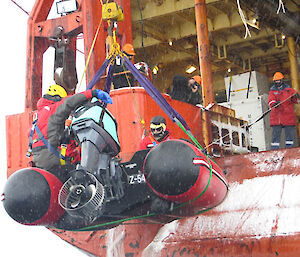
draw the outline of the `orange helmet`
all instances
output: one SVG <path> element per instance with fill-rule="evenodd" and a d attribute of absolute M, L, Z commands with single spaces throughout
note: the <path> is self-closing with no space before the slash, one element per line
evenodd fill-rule
<path fill-rule="evenodd" d="M 194 76 L 191 78 L 194 79 L 200 86 L 202 81 L 202 80 L 200 76 L 198 75 Z"/>
<path fill-rule="evenodd" d="M 134 48 L 132 44 L 127 43 L 123 46 L 122 51 L 129 55 L 136 55 L 135 50 L 134 52 Z"/>
<path fill-rule="evenodd" d="M 284 75 L 280 72 L 276 72 L 273 76 L 273 81 L 275 81 L 280 80 L 284 78 Z"/>

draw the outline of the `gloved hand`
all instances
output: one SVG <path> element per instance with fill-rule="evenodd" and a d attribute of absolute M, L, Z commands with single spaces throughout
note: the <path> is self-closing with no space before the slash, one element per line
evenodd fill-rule
<path fill-rule="evenodd" d="M 280 101 L 276 101 L 273 106 L 273 107 L 278 108 L 280 105 Z"/>
<path fill-rule="evenodd" d="M 99 89 L 94 89 L 96 90 L 92 90 L 92 94 L 95 98 L 96 97 L 101 100 L 105 103 L 110 104 L 112 104 L 112 100 L 108 93 Z"/>

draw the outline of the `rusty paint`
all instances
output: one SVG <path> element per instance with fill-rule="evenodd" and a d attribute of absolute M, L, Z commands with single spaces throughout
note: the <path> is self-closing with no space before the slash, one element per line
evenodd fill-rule
<path fill-rule="evenodd" d="M 198 46 L 199 58 L 200 70 L 202 81 L 202 88 L 203 104 L 205 107 L 212 103 L 214 103 L 213 82 L 209 49 L 209 44 L 208 29 L 207 20 L 206 7 L 205 0 L 195 0 L 195 8 L 196 26 Z M 203 125 L 204 141 L 208 151 L 210 153 L 212 152 L 212 148 L 209 146 L 212 141 L 211 126 L 208 115 L 205 111 L 204 115 L 204 119 L 208 122 L 204 122 Z"/>
<path fill-rule="evenodd" d="M 214 102 L 213 82 L 210 57 L 209 46 L 209 42 L 208 29 L 207 20 L 206 7 L 205 0 L 195 0 L 195 9 L 196 25 L 198 44 L 199 59 L 200 65 L 200 69 L 202 80 L 202 89 L 203 101 L 204 107 Z"/>

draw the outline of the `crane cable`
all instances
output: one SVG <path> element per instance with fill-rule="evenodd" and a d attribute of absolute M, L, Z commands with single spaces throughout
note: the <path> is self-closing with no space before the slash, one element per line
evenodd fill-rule
<path fill-rule="evenodd" d="M 95 34 L 93 40 L 89 53 L 87 59 L 83 73 L 78 87 L 78 91 L 81 87 L 82 83 L 85 73 L 86 75 L 87 67 L 88 67 L 91 56 L 93 50 L 99 33 L 102 23 L 103 19 L 102 20 L 102 16 L 101 14 L 101 18 L 99 23 Z M 103 7 L 103 4 L 102 0 L 99 0 L 102 7 Z M 106 7 L 107 9 L 107 6 Z"/>
<path fill-rule="evenodd" d="M 10 1 L 13 3 L 18 7 L 29 16 L 29 12 L 26 11 L 26 10 L 13 0 Z"/>
<path fill-rule="evenodd" d="M 80 87 L 81 87 L 84 76 L 86 74 L 87 68 L 88 67 L 92 52 L 94 48 L 96 41 L 97 37 L 99 33 L 102 22 L 102 16 L 100 21 L 94 37 L 89 53 L 87 59 L 83 73 L 79 84 L 78 89 L 80 89 Z"/>
<path fill-rule="evenodd" d="M 237 0 L 238 11 L 244 25 L 246 30 L 245 33 L 244 39 L 246 39 L 248 35 L 251 37 L 251 34 L 249 28 L 248 28 L 246 19 L 240 5 L 240 0 Z"/>
<path fill-rule="evenodd" d="M 275 13 L 279 14 L 281 7 L 284 14 L 285 12 L 285 8 L 284 4 L 282 0 L 279 0 L 277 12 Z"/>
<path fill-rule="evenodd" d="M 113 56 L 114 56 L 114 60 L 118 55 L 122 58 L 123 58 L 125 54 L 121 51 L 120 46 L 116 39 L 116 32 L 117 31 L 113 30 L 113 43 L 112 43 L 108 58 L 108 59 Z M 124 74 L 126 78 L 128 85 L 129 85 L 131 94 L 133 99 L 134 105 L 136 108 L 137 112 L 139 116 L 140 122 L 142 124 L 144 132 L 147 131 L 145 127 L 145 121 L 142 116 L 140 110 L 135 96 L 133 90 L 131 83 L 128 78 L 127 74 Z M 123 62 L 121 64 L 124 71 L 126 69 Z"/>

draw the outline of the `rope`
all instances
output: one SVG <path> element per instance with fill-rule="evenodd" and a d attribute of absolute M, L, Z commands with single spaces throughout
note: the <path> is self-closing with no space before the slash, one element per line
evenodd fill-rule
<path fill-rule="evenodd" d="M 178 206 L 177 206 L 173 209 L 178 209 L 183 207 L 189 204 L 190 204 L 200 198 L 206 191 L 211 181 L 212 175 L 212 166 L 210 161 L 206 154 L 204 152 L 204 154 L 206 157 L 209 163 L 210 167 L 210 173 L 208 182 L 206 186 L 202 192 L 195 198 L 191 200 L 190 200 L 187 202 L 183 203 Z"/>
<path fill-rule="evenodd" d="M 100 28 L 102 23 L 102 17 L 101 15 L 101 19 L 100 21 L 94 37 L 89 53 L 87 59 L 85 67 L 79 84 L 78 89 L 79 90 L 80 90 L 84 76 L 86 73 L 87 68 L 89 63 L 92 52 L 93 51 L 96 40 L 99 33 Z"/>
<path fill-rule="evenodd" d="M 18 4 L 13 0 L 10 1 L 13 3 L 18 7 L 24 12 L 28 15 L 29 15 L 29 12 L 28 12 Z"/>
<path fill-rule="evenodd" d="M 230 76 L 229 86 L 228 93 L 228 103 L 230 100 L 231 92 L 232 80 L 232 76 Z"/>
<path fill-rule="evenodd" d="M 248 100 L 250 88 L 251 76 L 252 72 L 250 68 L 250 70 L 248 82 L 247 91 L 246 97 Z"/>
<path fill-rule="evenodd" d="M 143 14 L 141 8 L 140 2 L 141 1 L 137 0 L 137 3 L 140 14 L 141 22 L 141 46 L 143 50 L 143 53 L 144 59 L 148 59 L 146 57 L 146 51 L 144 45 L 144 27 Z"/>
<path fill-rule="evenodd" d="M 99 33 L 100 29 L 103 19 L 102 20 L 102 16 L 101 14 L 101 19 L 100 21 L 94 37 L 89 53 L 87 59 L 84 71 L 81 78 L 78 88 L 79 90 L 81 87 L 81 85 L 88 66 L 92 52 L 94 48 L 94 46 L 96 42 L 97 37 Z M 103 1 L 101 0 L 100 1 L 101 6 L 103 6 Z M 108 56 L 107 59 L 109 59 Z M 107 9 L 107 6 L 106 7 Z"/>
<path fill-rule="evenodd" d="M 238 10 L 241 17 L 241 18 L 246 30 L 244 38 L 246 39 L 248 35 L 251 37 L 251 34 L 249 28 L 248 30 L 247 22 L 245 18 L 244 14 L 240 6 L 240 0 L 237 0 Z"/>
<path fill-rule="evenodd" d="M 284 4 L 282 0 L 279 0 L 278 4 L 278 8 L 276 13 L 279 14 L 281 7 L 284 14 L 285 12 L 285 8 Z"/>

